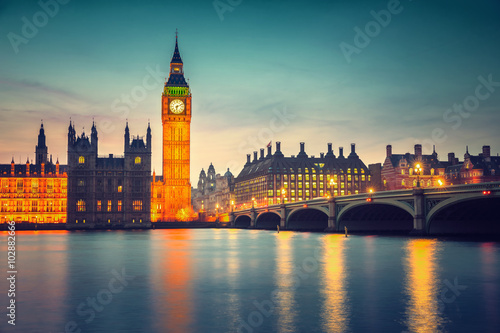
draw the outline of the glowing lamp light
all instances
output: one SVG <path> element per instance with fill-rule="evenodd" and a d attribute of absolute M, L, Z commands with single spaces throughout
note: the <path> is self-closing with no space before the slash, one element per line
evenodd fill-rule
<path fill-rule="evenodd" d="M 303 207 L 306 208 L 309 206 L 306 204 L 304 204 Z"/>
<path fill-rule="evenodd" d="M 483 191 L 483 195 L 490 195 L 491 193 L 492 192 L 488 190 L 484 190 L 486 191 Z"/>
<path fill-rule="evenodd" d="M 371 187 L 369 190 L 369 193 L 373 193 L 374 191 Z"/>
<path fill-rule="evenodd" d="M 438 181 L 438 185 L 441 186 L 445 185 L 444 184 L 442 180 L 440 178 Z"/>
<path fill-rule="evenodd" d="M 366 201 L 368 202 L 372 202 L 372 198 L 367 198 Z"/>

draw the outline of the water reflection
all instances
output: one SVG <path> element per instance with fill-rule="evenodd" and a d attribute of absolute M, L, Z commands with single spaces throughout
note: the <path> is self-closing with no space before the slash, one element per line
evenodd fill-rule
<path fill-rule="evenodd" d="M 295 287 L 293 267 L 292 240 L 294 233 L 292 232 L 281 232 L 276 234 L 276 265 L 275 278 L 278 289 L 278 293 L 276 294 L 277 306 L 277 320 L 278 332 L 296 332 L 296 311 L 297 307 L 295 303 Z"/>
<path fill-rule="evenodd" d="M 52 331 L 59 331 L 65 321 L 65 303 L 67 296 L 68 281 L 66 273 L 68 266 L 68 254 L 67 247 L 68 231 L 46 231 L 42 232 L 34 231 L 24 231 L 18 238 L 18 268 L 19 274 L 22 278 L 22 283 L 18 283 L 17 301 L 21 310 L 32 306 L 38 310 L 29 312 L 29 320 Z M 29 323 L 23 322 L 23 318 L 16 323 L 23 329 L 24 325 Z"/>
<path fill-rule="evenodd" d="M 349 322 L 349 311 L 347 292 L 347 280 L 345 264 L 345 253 L 346 243 L 348 239 L 342 235 L 337 235 L 328 235 L 323 238 L 323 264 L 322 289 L 324 297 L 324 304 L 322 310 L 321 316 L 323 324 L 323 330 L 326 332 L 343 332 L 347 330 Z"/>
<path fill-rule="evenodd" d="M 183 333 L 190 332 L 193 321 L 192 314 L 193 306 L 192 295 L 193 269 L 191 261 L 191 246 L 196 244 L 191 243 L 191 230 L 180 229 L 178 230 L 171 230 L 160 234 L 162 239 L 161 257 L 163 257 L 163 264 L 158 273 L 162 283 L 158 284 L 158 296 L 160 307 L 159 311 L 164 313 L 161 331 L 177 333 Z"/>
<path fill-rule="evenodd" d="M 231 332 L 236 332 L 239 321 L 240 303 L 239 294 L 235 291 L 238 290 L 240 279 L 240 258 L 238 242 L 238 234 L 242 231 L 232 229 L 225 233 L 228 237 L 227 241 L 228 251 L 228 255 L 226 259 L 227 263 L 227 280 L 228 286 L 227 307 L 229 321 L 228 325 Z"/>
<path fill-rule="evenodd" d="M 438 253 L 438 241 L 431 239 L 415 239 L 408 241 L 406 248 L 405 266 L 406 272 L 405 283 L 406 281 L 405 292 L 409 298 L 406 310 L 406 324 L 410 332 L 437 332 L 444 321 L 439 310 L 438 298 L 439 294 L 439 284 L 436 261 Z"/>
<path fill-rule="evenodd" d="M 483 284 L 484 288 L 483 292 L 485 301 L 484 304 L 484 310 L 488 324 L 487 326 L 493 329 L 498 329 L 499 322 L 498 318 L 499 308 L 499 300 L 495 297 L 490 297 L 493 295 L 498 295 L 498 284 L 494 282 L 499 280 L 498 271 L 498 267 L 497 248 L 494 243 L 483 243 L 480 248 L 482 272 L 482 275 L 485 280 Z"/>

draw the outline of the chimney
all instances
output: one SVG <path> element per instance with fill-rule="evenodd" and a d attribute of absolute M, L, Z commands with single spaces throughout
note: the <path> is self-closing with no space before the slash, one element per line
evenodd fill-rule
<path fill-rule="evenodd" d="M 250 164 L 251 162 L 251 154 L 247 154 L 247 164 Z"/>
<path fill-rule="evenodd" d="M 327 153 L 333 152 L 332 151 L 332 143 L 328 143 L 327 146 L 328 146 L 328 150 Z"/>
<path fill-rule="evenodd" d="M 264 148 L 261 148 L 260 151 L 260 158 L 261 160 L 264 159 Z"/>
<path fill-rule="evenodd" d="M 253 154 L 253 162 L 256 162 L 257 160 L 257 153 L 258 155 L 257 151 L 254 151 Z"/>
<path fill-rule="evenodd" d="M 456 164 L 455 163 L 455 153 L 451 152 L 452 153 L 448 153 L 448 162 L 452 165 Z"/>
<path fill-rule="evenodd" d="M 417 144 L 414 146 L 415 152 L 415 156 L 422 156 L 422 146 L 421 144 Z"/>
<path fill-rule="evenodd" d="M 391 157 L 392 155 L 392 145 L 387 145 L 386 148 L 386 155 L 387 157 Z"/>
<path fill-rule="evenodd" d="M 339 147 L 339 158 L 343 158 L 344 157 L 343 154 L 343 147 Z"/>
<path fill-rule="evenodd" d="M 265 157 L 271 157 L 272 153 L 272 146 L 270 145 L 268 146 L 267 147 L 267 156 Z"/>
<path fill-rule="evenodd" d="M 280 142 L 276 142 L 276 152 L 281 152 L 280 147 L 281 142 L 280 144 Z"/>
<path fill-rule="evenodd" d="M 305 144 L 304 142 L 300 142 L 300 153 L 304 153 L 305 151 Z"/>
<path fill-rule="evenodd" d="M 324 153 L 320 153 L 320 158 L 324 158 Z"/>
<path fill-rule="evenodd" d="M 491 154 L 490 156 L 490 146 L 488 145 L 486 145 L 482 147 L 482 150 L 483 158 L 490 158 Z"/>
<path fill-rule="evenodd" d="M 351 143 L 351 153 L 354 154 L 355 154 L 355 144 L 353 143 Z"/>

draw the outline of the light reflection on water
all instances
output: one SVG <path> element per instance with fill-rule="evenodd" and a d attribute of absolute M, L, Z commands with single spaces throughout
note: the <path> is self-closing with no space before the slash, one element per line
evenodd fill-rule
<path fill-rule="evenodd" d="M 21 232 L 17 235 L 18 247 L 19 276 L 17 295 L 19 319 L 15 329 L 0 321 L 0 332 L 64 332 L 64 325 L 69 321 L 76 321 L 82 332 L 217 332 L 359 332 L 370 331 L 393 332 L 483 331 L 495 332 L 499 323 L 497 315 L 500 311 L 500 245 L 496 243 L 450 241 L 397 237 L 350 236 L 316 233 L 303 233 L 250 230 L 194 230 L 180 229 L 136 232 Z M 88 323 L 76 311 L 78 305 L 108 286 L 112 269 L 122 270 L 137 277 Z M 468 288 L 442 310 L 439 303 L 444 280 L 455 279 Z M 248 318 L 258 318 L 255 303 L 267 304 L 271 300 L 275 303 L 272 315 L 262 314 L 260 319 L 249 322 Z M 311 263 L 312 257 L 316 262 L 308 272 L 298 271 L 305 262 Z M 6 279 L 0 279 L 0 291 L 8 289 Z M 6 233 L 0 233 L 1 245 L 5 247 Z M 0 268 L 5 271 L 5 260 Z"/>
<path fill-rule="evenodd" d="M 295 277 L 294 272 L 294 266 L 292 240 L 294 233 L 292 232 L 281 232 L 276 234 L 276 242 L 277 242 L 275 258 L 276 262 L 276 269 L 274 277 L 278 291 L 276 295 L 277 302 L 278 322 L 278 332 L 283 333 L 290 333 L 296 331 L 295 323 L 296 319 L 295 288 L 294 283 L 298 283 L 298 281 L 294 282 Z"/>
<path fill-rule="evenodd" d="M 406 249 L 405 266 L 407 275 L 405 289 L 409 299 L 406 311 L 406 324 L 411 332 L 438 332 L 444 321 L 442 315 L 440 314 L 438 300 L 440 284 L 437 273 L 437 265 L 436 261 L 439 254 L 439 245 L 437 240 L 429 239 L 417 239 L 408 241 Z"/>
<path fill-rule="evenodd" d="M 321 277 L 322 282 L 322 290 L 325 300 L 323 306 L 321 315 L 323 324 L 323 330 L 326 332 L 346 332 L 349 322 L 349 311 L 347 291 L 347 277 L 345 265 L 345 249 L 348 239 L 342 235 L 327 235 L 323 237 L 323 249 L 324 263 L 322 269 L 323 273 Z"/>

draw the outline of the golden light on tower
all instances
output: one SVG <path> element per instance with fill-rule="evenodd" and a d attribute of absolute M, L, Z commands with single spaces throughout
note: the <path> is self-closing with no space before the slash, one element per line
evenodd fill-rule
<path fill-rule="evenodd" d="M 152 193 L 161 193 L 162 209 L 157 215 L 156 221 L 170 221 L 179 220 L 179 216 L 184 216 L 183 212 L 191 211 L 190 156 L 190 134 L 191 112 L 191 92 L 189 86 L 184 77 L 183 64 L 178 47 L 177 36 L 175 48 L 170 65 L 170 73 L 162 94 L 163 156 L 163 181 L 154 183 L 153 187 L 160 187 Z"/>

